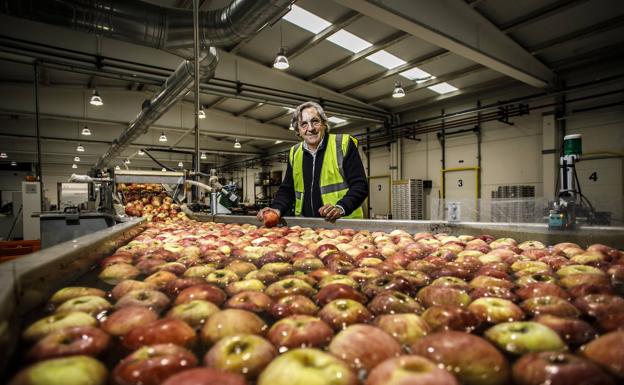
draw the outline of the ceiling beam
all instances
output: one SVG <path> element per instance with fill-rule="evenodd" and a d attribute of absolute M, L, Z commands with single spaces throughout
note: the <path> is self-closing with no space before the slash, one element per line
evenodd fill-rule
<path fill-rule="evenodd" d="M 414 83 L 407 86 L 403 86 L 403 88 L 406 93 L 413 92 L 445 82 L 449 82 L 481 71 L 487 70 L 488 68 L 477 64 L 477 65 L 472 66 L 449 73 L 440 76 L 435 78 L 418 83 Z M 388 92 L 368 100 L 369 103 L 377 103 L 384 100 L 393 98 L 389 89 Z"/>
<path fill-rule="evenodd" d="M 211 102 L 210 103 L 204 104 L 204 109 L 209 109 L 214 108 L 226 101 L 227 97 L 218 97 L 218 98 Z"/>
<path fill-rule="evenodd" d="M 345 93 L 361 87 L 369 85 L 386 78 L 400 73 L 413 68 L 421 66 L 434 60 L 440 59 L 449 54 L 448 50 L 440 49 L 417 58 L 397 67 L 355 82 L 344 87 L 339 90 L 341 93 Z"/>
<path fill-rule="evenodd" d="M 597 34 L 609 31 L 624 25 L 624 15 L 620 15 L 599 23 L 558 37 L 533 46 L 527 49 L 534 55 L 538 54 L 545 50 L 559 45 L 567 43 L 573 40 L 585 38 Z"/>
<path fill-rule="evenodd" d="M 584 52 L 580 54 L 564 58 L 551 63 L 554 69 L 558 72 L 570 71 L 571 70 L 580 67 L 584 67 L 591 63 L 610 61 L 624 58 L 624 42 L 619 42 L 614 44 L 603 47 L 590 51 Z"/>
<path fill-rule="evenodd" d="M 85 123 L 89 123 L 127 127 L 128 123 L 123 121 L 119 121 L 108 119 L 96 119 L 92 117 L 86 118 L 79 116 L 74 116 L 55 114 L 40 113 L 40 119 L 58 120 Z M 256 139 L 269 141 L 282 140 L 294 143 L 298 141 L 282 137 L 257 135 L 240 134 L 224 131 L 214 131 L 200 131 L 200 135 L 210 137 L 214 136 L 227 137 L 234 137 Z M 12 110 L 0 109 L 0 117 L 4 115 L 9 119 L 12 119 L 25 117 L 30 119 L 34 119 L 34 112 L 19 110 Z M 185 128 L 163 125 L 151 125 L 148 130 L 182 133 L 186 131 Z"/>
<path fill-rule="evenodd" d="M 297 57 L 326 39 L 341 29 L 349 25 L 364 16 L 356 11 L 351 11 L 317 34 L 304 41 L 300 44 L 291 49 L 287 50 L 287 56 L 289 60 L 293 60 Z"/>
<path fill-rule="evenodd" d="M 589 0 L 558 0 L 558 1 L 544 6 L 511 20 L 499 26 L 499 29 L 508 34 L 526 26 L 555 15 L 576 6 L 587 2 Z"/>
<path fill-rule="evenodd" d="M 463 1 L 430 1 L 420 2 L 417 8 L 411 0 L 397 0 L 382 3 L 378 0 L 334 0 L 340 4 L 355 10 L 365 15 L 457 54 L 477 63 L 484 65 L 501 73 L 535 87 L 544 88 L 554 84 L 556 75 L 546 66 Z"/>
<path fill-rule="evenodd" d="M 264 123 L 270 123 L 282 117 L 293 114 L 291 113 L 293 112 L 285 111 L 284 112 L 280 112 L 267 119 L 261 121 Z"/>
<path fill-rule="evenodd" d="M 410 36 L 408 35 L 410 34 L 400 31 L 385 38 L 371 46 L 357 53 L 355 53 L 345 58 L 335 62 L 327 66 L 307 77 L 304 79 L 308 81 L 313 81 L 323 76 L 352 64 L 372 54 L 384 49 L 401 41 Z"/>
<path fill-rule="evenodd" d="M 243 116 L 247 113 L 255 109 L 259 108 L 265 104 L 264 102 L 259 102 L 251 105 L 235 113 L 234 112 L 234 116 Z"/>

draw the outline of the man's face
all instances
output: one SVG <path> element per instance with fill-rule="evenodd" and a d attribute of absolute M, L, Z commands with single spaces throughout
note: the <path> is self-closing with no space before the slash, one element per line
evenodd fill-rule
<path fill-rule="evenodd" d="M 316 108 L 312 107 L 309 107 L 302 110 L 300 118 L 298 122 L 298 131 L 300 135 L 307 144 L 309 148 L 316 149 L 321 142 L 323 138 L 326 128 Z"/>

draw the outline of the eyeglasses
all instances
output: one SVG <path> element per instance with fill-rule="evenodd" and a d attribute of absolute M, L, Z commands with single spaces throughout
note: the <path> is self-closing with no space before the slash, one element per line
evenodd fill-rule
<path fill-rule="evenodd" d="M 299 121 L 299 127 L 306 130 L 310 127 L 313 126 L 316 128 L 320 127 L 322 123 L 322 122 L 318 117 L 317 119 L 316 117 L 306 121 Z"/>

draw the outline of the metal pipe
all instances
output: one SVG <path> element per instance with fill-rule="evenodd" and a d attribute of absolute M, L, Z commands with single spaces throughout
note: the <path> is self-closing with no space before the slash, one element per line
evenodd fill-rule
<path fill-rule="evenodd" d="M 38 84 L 39 80 L 38 75 L 38 65 L 36 61 L 33 67 L 34 73 L 34 86 L 35 112 L 35 116 L 36 146 L 37 162 L 36 169 L 37 179 L 40 185 L 40 207 L 41 211 L 45 210 L 44 204 L 43 183 L 42 172 L 41 149 L 41 143 L 39 111 L 39 95 Z"/>
<path fill-rule="evenodd" d="M 192 10 L 175 8 L 168 8 L 137 0 L 85 0 L 63 1 L 35 0 L 4 0 L 0 12 L 13 16 L 24 18 L 137 44 L 168 51 L 190 60 L 193 56 L 193 21 Z M 246 38 L 253 35 L 285 14 L 295 0 L 270 0 L 266 1 L 244 0 L 234 0 L 228 5 L 217 10 L 204 11 L 199 14 L 201 31 L 200 36 L 202 46 L 224 47 L 233 45 Z"/>
<path fill-rule="evenodd" d="M 199 179 L 199 172 L 201 171 L 200 156 L 200 131 L 199 122 L 200 100 L 200 77 L 199 66 L 194 66 L 194 73 L 194 126 L 195 132 L 194 141 L 195 145 L 194 164 L 195 166 L 194 171 L 197 173 L 195 177 L 197 182 Z M 199 42 L 199 0 L 193 0 L 193 22 L 194 62 L 197 63 L 199 62 L 200 47 Z M 192 187 L 192 194 L 193 200 L 197 200 L 199 197 L 199 192 L 197 187 Z"/>

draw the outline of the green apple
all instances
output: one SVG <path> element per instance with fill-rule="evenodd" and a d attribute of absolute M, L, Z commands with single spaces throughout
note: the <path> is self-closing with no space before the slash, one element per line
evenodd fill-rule
<path fill-rule="evenodd" d="M 193 300 L 188 302 L 175 306 L 169 310 L 166 316 L 170 318 L 175 318 L 184 321 L 194 328 L 201 328 L 208 318 L 214 314 L 220 311 L 219 307 L 212 303 L 206 300 Z"/>
<path fill-rule="evenodd" d="M 77 297 L 86 296 L 96 296 L 104 298 L 106 297 L 106 292 L 100 289 L 88 287 L 66 287 L 61 289 L 54 293 L 49 302 L 53 305 L 57 306 L 69 300 Z"/>
<path fill-rule="evenodd" d="M 9 385 L 103 385 L 107 382 L 108 372 L 105 366 L 97 360 L 88 356 L 78 355 L 41 361 L 23 370 L 14 377 Z"/>
<path fill-rule="evenodd" d="M 101 297 L 92 295 L 88 295 L 70 299 L 64 302 L 54 312 L 58 314 L 76 312 L 83 312 L 95 316 L 104 311 L 109 310 L 112 306 L 107 300 Z"/>
<path fill-rule="evenodd" d="M 546 326 L 536 322 L 508 322 L 498 324 L 492 327 L 485 332 L 484 336 L 504 351 L 515 354 L 521 354 L 544 351 L 557 351 L 566 349 L 566 345 L 555 331 Z"/>
<path fill-rule="evenodd" d="M 261 374 L 258 381 L 257 385 L 357 385 L 359 382 L 357 377 L 344 362 L 337 358 L 320 350 L 309 348 L 302 348 L 289 351 L 279 356 L 271 362 Z"/>
<path fill-rule="evenodd" d="M 31 341 L 38 340 L 52 332 L 68 327 L 81 326 L 97 326 L 97 320 L 92 316 L 83 312 L 70 312 L 72 313 L 55 314 L 45 317 L 31 324 L 23 333 L 23 338 Z"/>

